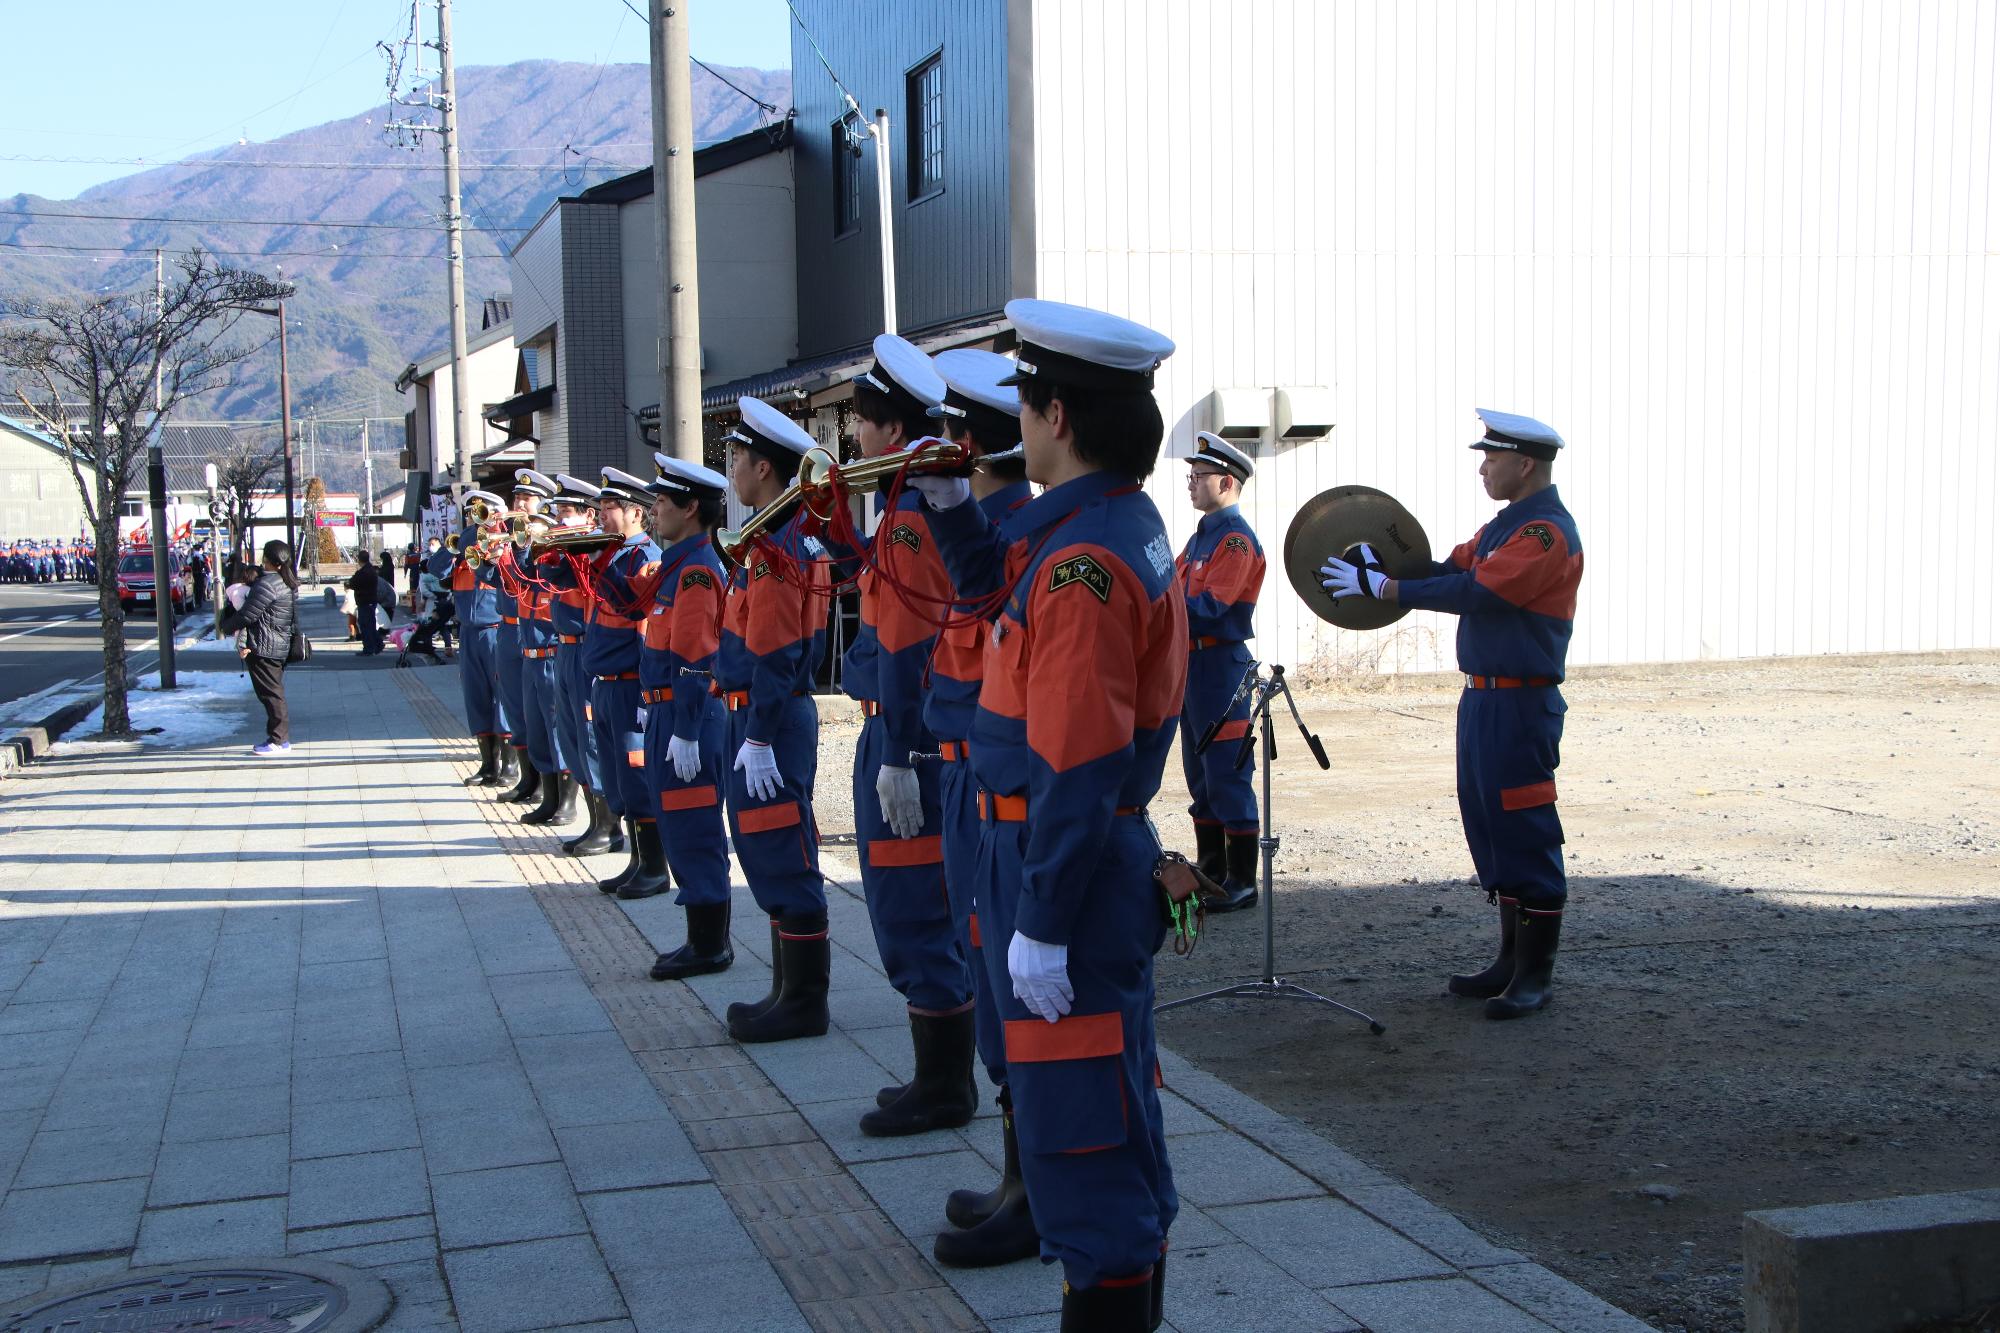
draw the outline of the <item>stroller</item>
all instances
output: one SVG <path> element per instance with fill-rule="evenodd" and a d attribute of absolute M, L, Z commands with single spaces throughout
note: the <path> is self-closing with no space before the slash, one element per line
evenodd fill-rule
<path fill-rule="evenodd" d="M 413 666 L 412 654 L 424 656 L 434 665 L 442 665 L 448 656 L 456 657 L 455 642 L 457 626 L 453 601 L 447 596 L 434 598 L 432 613 L 423 622 L 412 622 L 390 631 L 387 637 L 399 650 L 394 666 L 401 668 Z M 441 640 L 444 652 L 438 648 Z"/>

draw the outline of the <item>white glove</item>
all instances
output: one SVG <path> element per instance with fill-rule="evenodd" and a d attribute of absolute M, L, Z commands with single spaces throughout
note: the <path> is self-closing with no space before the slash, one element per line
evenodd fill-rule
<path fill-rule="evenodd" d="M 922 494 L 928 507 L 935 511 L 944 511 L 952 509 L 970 498 L 969 480 L 963 477 L 929 474 L 908 477 L 908 484 Z"/>
<path fill-rule="evenodd" d="M 1015 996 L 1033 1013 L 1053 1024 L 1070 1011 L 1074 993 L 1067 975 L 1067 946 L 1045 944 L 1025 936 L 1017 930 L 1011 938 L 1007 959 Z"/>
<path fill-rule="evenodd" d="M 781 788 L 782 780 L 769 744 L 746 740 L 740 748 L 733 767 L 745 773 L 746 785 L 752 797 L 760 801 L 767 801 L 773 798 Z"/>
<path fill-rule="evenodd" d="M 897 838 L 917 837 L 923 826 L 923 813 L 918 777 L 912 769 L 884 764 L 877 773 L 876 790 L 883 818 Z"/>
<path fill-rule="evenodd" d="M 668 745 L 668 757 L 678 778 L 684 782 L 691 782 L 699 775 L 701 766 L 698 741 L 671 736 Z"/>
<path fill-rule="evenodd" d="M 643 733 L 647 726 L 649 711 L 647 707 L 642 706 L 636 710 L 635 719 L 636 729 Z"/>
<path fill-rule="evenodd" d="M 1354 564 L 1337 557 L 1329 557 L 1320 570 L 1322 585 L 1335 600 L 1356 596 L 1379 599 L 1388 580 L 1387 576 L 1378 570 Z M 1372 550 L 1364 545 L 1361 551 L 1372 556 Z"/>

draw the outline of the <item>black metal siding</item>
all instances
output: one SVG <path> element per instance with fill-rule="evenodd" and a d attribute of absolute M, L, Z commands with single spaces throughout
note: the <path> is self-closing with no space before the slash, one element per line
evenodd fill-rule
<path fill-rule="evenodd" d="M 899 325 L 906 332 L 1000 309 L 1010 294 L 1006 0 L 799 0 L 799 13 L 867 118 L 880 106 L 891 115 L 893 196 Z M 863 185 L 861 226 L 845 236 L 834 236 L 832 128 L 847 108 L 811 45 L 793 25 L 794 98 L 799 112 L 795 139 L 800 358 L 861 344 L 882 330 L 875 148 L 869 137 L 857 162 Z M 941 51 L 944 83 L 944 189 L 915 203 L 908 198 L 907 72 Z"/>

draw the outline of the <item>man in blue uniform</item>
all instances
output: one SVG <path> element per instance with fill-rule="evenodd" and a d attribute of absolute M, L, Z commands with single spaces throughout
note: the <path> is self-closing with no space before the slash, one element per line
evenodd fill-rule
<path fill-rule="evenodd" d="M 1487 495 L 1506 507 L 1423 578 L 1388 579 L 1364 546 L 1359 564 L 1331 555 L 1321 571 L 1323 584 L 1334 598 L 1366 597 L 1460 616 L 1456 653 L 1466 680 L 1457 715 L 1458 794 L 1462 821 L 1481 887 L 1498 903 L 1501 941 L 1497 961 L 1479 973 L 1451 977 L 1452 993 L 1486 1000 L 1486 1017 L 1511 1020 L 1547 1005 L 1567 892 L 1554 778 L 1566 705 L 1561 693 L 1584 557 L 1576 526 L 1553 484 L 1552 468 L 1563 441 L 1552 428 L 1533 418 L 1479 408 L 1486 435 L 1469 447 L 1483 452 L 1479 472 Z"/>
<path fill-rule="evenodd" d="M 1000 1008 L 1024 1180 L 1044 1259 L 1064 1265 L 1063 1329 L 1120 1332 L 1159 1326 L 1167 1232 L 1178 1210 L 1156 1089 L 1153 960 L 1167 930 L 1161 890 L 1151 877 L 1161 851 L 1147 815 L 1176 732 L 1187 668 L 1187 615 L 1162 517 L 1140 485 L 1155 465 L 1165 428 L 1151 392 L 1155 369 L 1174 349 L 1163 335 L 1118 317 L 1054 302 L 1014 299 L 1005 308 L 1019 338 L 1016 368 L 1028 478 L 1047 488 L 994 529 L 958 479 L 920 479 L 956 592 L 970 601 L 1007 590 L 987 641 L 984 674 L 970 741 L 982 825 L 976 892 L 988 971 Z"/>
<path fill-rule="evenodd" d="M 761 1000 L 731 1004 L 724 1013 L 731 1038 L 749 1044 L 823 1035 L 827 1031 L 830 949 L 825 891 L 818 860 L 818 833 L 811 802 L 817 767 L 818 719 L 810 689 L 824 650 L 828 604 L 823 545 L 802 530 L 806 511 L 795 503 L 737 561 L 729 577 L 714 678 L 729 717 L 729 826 L 738 861 L 755 901 L 770 920 L 772 985 Z M 730 483 L 739 501 L 759 512 L 777 501 L 790 485 L 815 440 L 781 412 L 758 398 L 739 398 L 740 424 L 727 437 L 734 447 Z"/>
<path fill-rule="evenodd" d="M 729 859 L 721 793 L 725 790 L 727 718 L 724 702 L 710 690 L 720 638 L 725 575 L 710 536 L 722 519 L 727 479 L 711 469 L 656 452 L 652 529 L 663 544 L 653 600 L 645 623 L 640 666 L 648 788 L 659 822 L 662 842 L 687 920 L 686 943 L 657 957 L 649 975 L 658 981 L 723 971 L 731 965 Z"/>
<path fill-rule="evenodd" d="M 1252 782 L 1255 760 L 1236 767 L 1241 740 L 1249 728 L 1249 696 L 1238 697 L 1238 687 L 1252 659 L 1245 642 L 1253 636 L 1252 621 L 1265 570 L 1262 547 L 1239 506 L 1243 486 L 1255 472 L 1248 454 L 1216 434 L 1201 431 L 1189 461 L 1188 498 L 1202 517 L 1176 563 L 1187 606 L 1190 659 L 1181 726 L 1182 765 L 1191 796 L 1190 812 L 1197 837 L 1197 863 L 1222 891 L 1203 900 L 1208 912 L 1231 912 L 1251 906 L 1257 899 L 1259 818 Z M 1196 753 L 1200 740 L 1218 720 L 1222 721 L 1205 750 Z"/>
<path fill-rule="evenodd" d="M 526 747 L 522 788 L 534 792 L 535 808 L 522 815 L 524 825 L 551 822 L 563 798 L 567 764 L 561 752 L 554 717 L 556 636 L 552 590 L 531 559 L 527 541 L 516 542 L 508 551 L 509 566 L 515 576 L 521 665 L 520 689 L 523 717 L 520 731 Z M 516 479 L 533 487 L 537 513 L 546 513 L 561 492 L 559 482 L 533 469 L 524 469 Z"/>
<path fill-rule="evenodd" d="M 946 1200 L 946 1214 L 954 1229 L 939 1233 L 933 1255 L 945 1265 L 980 1268 L 1035 1256 L 1040 1247 L 1019 1166 L 1018 1138 L 1007 1086 L 1003 1029 L 994 990 L 986 974 L 976 897 L 980 824 L 969 744 L 983 673 L 984 647 L 989 625 L 961 603 L 952 608 L 952 621 L 938 635 L 924 702 L 923 721 L 935 737 L 943 765 L 939 785 L 945 869 L 954 926 L 971 967 L 977 1052 L 998 1092 L 1003 1140 L 1002 1179 L 990 1190 L 956 1190 Z M 1019 394 L 1013 386 L 999 383 L 1014 372 L 1013 360 L 989 351 L 954 348 L 934 356 L 933 363 L 946 385 L 944 402 L 931 410 L 953 440 L 970 445 L 978 460 L 969 480 L 972 499 L 990 524 L 999 524 L 1032 498 L 1022 457 Z"/>
<path fill-rule="evenodd" d="M 669 887 L 656 816 L 646 789 L 644 743 L 640 720 L 640 629 L 652 592 L 640 586 L 642 567 L 658 561 L 660 553 L 644 528 L 653 498 L 646 482 L 619 469 L 606 467 L 603 471 L 598 513 L 604 531 L 623 540 L 594 570 L 592 609 L 583 644 L 583 666 L 591 681 L 589 716 L 597 741 L 604 796 L 611 813 L 624 821 L 630 854 L 626 868 L 597 885 L 606 894 L 630 889 L 626 896 L 651 896 Z"/>
<path fill-rule="evenodd" d="M 538 740 L 536 714 L 540 701 L 530 693 L 531 661 L 524 655 L 533 631 L 528 624 L 534 612 L 535 589 L 527 574 L 524 549 L 510 545 L 501 547 L 495 563 L 500 580 L 501 625 L 496 640 L 501 690 L 513 731 L 510 741 L 519 775 L 516 783 L 497 798 L 504 802 L 533 805 L 539 801 L 543 770 L 535 761 L 535 749 L 542 748 L 541 761 L 548 764 L 545 721 Z M 529 467 L 517 471 L 511 489 L 511 517 L 539 514 L 558 489 L 553 480 Z"/>
<path fill-rule="evenodd" d="M 505 502 L 490 492 L 475 490 L 466 495 L 462 505 L 465 519 L 451 581 L 461 633 L 461 684 L 468 724 L 479 745 L 481 763 L 466 785 L 493 786 L 518 779 L 518 772 L 508 773 L 512 752 L 506 745 L 510 725 L 499 695 L 495 642 L 501 618 L 498 602 L 498 576 L 491 562 L 475 564 L 471 557 L 486 522 L 505 511 Z"/>
<path fill-rule="evenodd" d="M 860 576 L 860 624 L 844 663 L 843 689 L 861 704 L 864 720 L 854 759 L 853 794 L 862 881 L 880 957 L 890 982 L 906 1002 L 914 1059 L 914 1079 L 860 1118 L 864 1135 L 899 1136 L 968 1124 L 978 1105 L 973 1073 L 974 1019 L 968 960 L 953 927 L 941 838 L 938 745 L 925 724 L 923 682 L 951 593 L 920 493 L 908 489 L 894 511 L 880 514 L 873 559 Z M 933 433 L 928 410 L 942 403 L 946 389 L 927 356 L 905 340 L 886 333 L 874 339 L 874 365 L 854 382 L 857 436 L 864 458 L 896 453 Z"/>
<path fill-rule="evenodd" d="M 595 730 L 589 721 L 590 677 L 583 667 L 584 641 L 593 595 L 569 556 L 552 553 L 542 559 L 543 576 L 555 593 L 551 614 L 556 634 L 556 722 L 562 751 L 570 763 L 572 785 L 582 790 L 589 823 L 581 833 L 563 843 L 565 853 L 579 857 L 626 850 L 622 828 L 602 796 L 604 784 Z M 601 492 L 599 486 L 559 472 L 556 516 L 563 532 L 574 533 L 594 531 Z"/>

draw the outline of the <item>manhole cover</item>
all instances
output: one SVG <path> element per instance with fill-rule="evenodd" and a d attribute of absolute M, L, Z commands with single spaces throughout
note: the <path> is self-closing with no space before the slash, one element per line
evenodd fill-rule
<path fill-rule="evenodd" d="M 0 1308 L 0 1333 L 362 1333 L 385 1318 L 391 1300 L 387 1289 L 377 1278 L 332 1264 L 291 1260 L 220 1262 L 139 1269 L 114 1278 L 27 1298 L 27 1302 Z"/>

